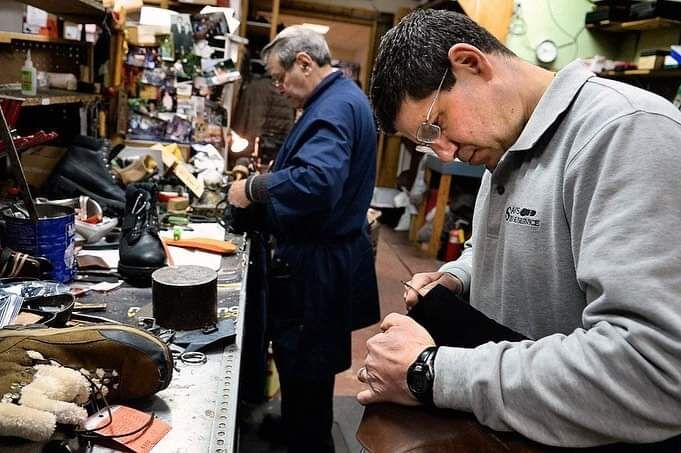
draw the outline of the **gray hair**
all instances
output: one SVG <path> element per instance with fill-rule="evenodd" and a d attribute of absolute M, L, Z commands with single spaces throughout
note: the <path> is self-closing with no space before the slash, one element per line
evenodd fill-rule
<path fill-rule="evenodd" d="M 320 33 L 300 25 L 294 25 L 286 28 L 277 35 L 274 40 L 265 46 L 261 53 L 261 57 L 266 63 L 271 54 L 275 55 L 279 60 L 282 67 L 287 70 L 293 66 L 297 53 L 302 52 L 306 53 L 321 67 L 331 63 L 331 54 L 324 37 Z"/>

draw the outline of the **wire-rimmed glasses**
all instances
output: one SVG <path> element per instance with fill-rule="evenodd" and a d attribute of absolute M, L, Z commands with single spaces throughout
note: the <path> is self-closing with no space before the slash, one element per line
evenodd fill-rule
<path fill-rule="evenodd" d="M 436 155 L 431 146 L 435 142 L 441 137 L 441 129 L 439 125 L 430 122 L 430 117 L 435 104 L 438 99 L 445 79 L 449 69 L 444 72 L 436 92 L 430 105 L 425 119 L 419 126 L 416 132 L 416 138 L 419 143 L 416 147 L 416 150 L 425 154 Z"/>

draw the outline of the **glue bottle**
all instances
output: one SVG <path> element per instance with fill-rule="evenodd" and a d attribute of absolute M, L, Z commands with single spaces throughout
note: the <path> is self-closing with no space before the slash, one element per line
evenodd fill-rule
<path fill-rule="evenodd" d="M 36 96 L 37 92 L 37 71 L 32 62 L 31 57 L 31 52 L 32 51 L 28 50 L 26 59 L 24 65 L 21 70 L 21 91 L 23 95 L 28 96 Z"/>

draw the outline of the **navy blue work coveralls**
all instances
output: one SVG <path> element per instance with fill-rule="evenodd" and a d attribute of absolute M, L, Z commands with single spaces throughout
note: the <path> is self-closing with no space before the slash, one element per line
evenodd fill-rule
<path fill-rule="evenodd" d="M 266 206 L 258 206 L 260 220 L 276 241 L 269 276 L 268 329 L 280 378 L 282 401 L 282 417 L 289 451 L 334 451 L 331 437 L 333 392 L 335 374 L 351 366 L 351 331 L 377 322 L 380 316 L 375 270 L 366 217 L 374 186 L 376 159 L 376 128 L 367 98 L 355 83 L 337 71 L 323 79 L 308 99 L 302 115 L 291 130 L 278 154 L 267 182 L 270 199 Z"/>
<path fill-rule="evenodd" d="M 289 363 L 292 369 L 278 371 L 308 377 L 333 375 L 349 367 L 351 359 L 350 332 L 379 321 L 378 295 L 371 243 L 368 236 L 366 215 L 374 188 L 376 155 L 376 127 L 366 97 L 356 84 L 337 71 L 324 78 L 307 101 L 304 112 L 292 129 L 279 152 L 267 183 L 270 201 L 267 206 L 266 220 L 270 231 L 276 239 L 270 282 L 270 315 L 272 340 L 293 355 Z"/>

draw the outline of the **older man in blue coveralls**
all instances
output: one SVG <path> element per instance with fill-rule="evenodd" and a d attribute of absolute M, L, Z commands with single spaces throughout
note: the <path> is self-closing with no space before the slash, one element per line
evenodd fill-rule
<path fill-rule="evenodd" d="M 379 319 L 378 296 L 371 243 L 368 236 L 366 216 L 374 186 L 376 149 L 376 126 L 366 97 L 356 84 L 330 66 L 331 56 L 323 36 L 302 26 L 292 26 L 282 31 L 263 51 L 263 58 L 274 85 L 302 114 L 279 151 L 272 172 L 233 183 L 229 192 L 229 203 L 239 208 L 249 207 L 259 227 L 273 236 L 276 242 L 270 273 L 269 333 L 273 343 L 275 361 L 280 375 L 283 423 L 289 451 L 329 452 L 334 450 L 331 434 L 333 419 L 333 391 L 335 374 L 348 368 L 351 362 L 351 330 L 375 323 Z"/>

